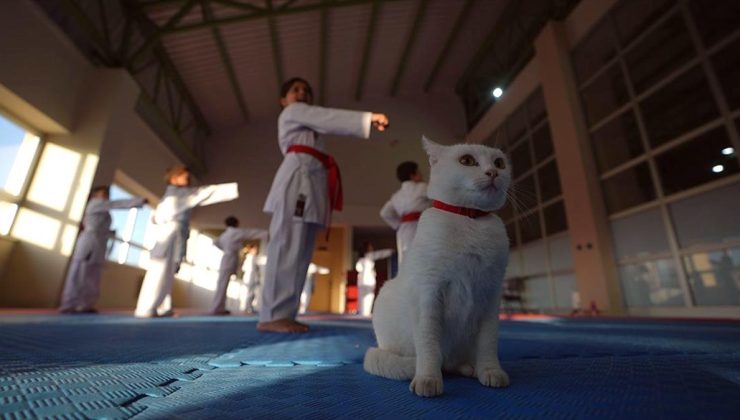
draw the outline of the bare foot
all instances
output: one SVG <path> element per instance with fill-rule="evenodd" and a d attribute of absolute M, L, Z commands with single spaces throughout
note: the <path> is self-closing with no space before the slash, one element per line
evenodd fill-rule
<path fill-rule="evenodd" d="M 257 324 L 257 330 L 261 332 L 292 333 L 305 333 L 309 331 L 309 327 L 306 325 L 290 319 L 282 319 L 268 322 L 261 322 Z"/>

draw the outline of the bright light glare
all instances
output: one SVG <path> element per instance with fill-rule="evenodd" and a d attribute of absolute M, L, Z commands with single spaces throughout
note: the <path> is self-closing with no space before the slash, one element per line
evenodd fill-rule
<path fill-rule="evenodd" d="M 59 232 L 61 228 L 61 222 L 50 217 L 25 208 L 20 208 L 18 212 L 17 218 L 10 235 L 16 238 L 33 244 L 50 250 L 53 249 Z"/>
<path fill-rule="evenodd" d="M 712 169 L 713 172 L 716 173 L 720 173 L 724 171 L 724 166 L 722 165 L 715 165 Z"/>
<path fill-rule="evenodd" d="M 498 98 L 502 96 L 503 92 L 503 91 L 501 88 L 497 87 L 493 89 L 492 94 L 494 98 Z"/>
<path fill-rule="evenodd" d="M 40 138 L 27 132 L 20 146 L 14 162 L 8 175 L 4 188 L 7 192 L 14 196 L 18 196 L 20 193 L 27 176 L 40 142 Z"/>
<path fill-rule="evenodd" d="M 59 211 L 63 211 L 68 201 L 78 167 L 81 160 L 81 154 L 48 142 L 43 151 L 38 168 L 32 182 L 27 198 L 31 201 Z"/>
<path fill-rule="evenodd" d="M 18 209 L 17 204 L 5 202 L 0 201 L 0 235 L 8 235 L 9 232 Z"/>
<path fill-rule="evenodd" d="M 730 155 L 734 153 L 734 148 L 732 147 L 727 147 L 723 149 L 722 149 L 721 153 L 726 156 Z"/>
<path fill-rule="evenodd" d="M 69 213 L 70 218 L 75 221 L 80 221 L 82 217 L 97 166 L 98 162 L 98 156 L 90 154 L 88 154 L 85 159 L 81 176 L 78 181 L 75 193 Z"/>
<path fill-rule="evenodd" d="M 67 256 L 71 256 L 77 236 L 78 228 L 75 226 L 67 224 L 64 228 L 61 240 L 61 251 L 62 255 Z"/>

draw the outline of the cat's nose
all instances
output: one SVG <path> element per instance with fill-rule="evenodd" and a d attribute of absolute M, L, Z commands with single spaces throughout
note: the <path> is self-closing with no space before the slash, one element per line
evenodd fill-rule
<path fill-rule="evenodd" d="M 492 178 L 495 178 L 497 175 L 497 171 L 492 169 L 489 170 L 484 173 L 489 177 Z"/>

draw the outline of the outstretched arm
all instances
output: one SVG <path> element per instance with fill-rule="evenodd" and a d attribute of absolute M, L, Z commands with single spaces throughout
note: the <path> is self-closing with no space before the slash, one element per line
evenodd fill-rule
<path fill-rule="evenodd" d="M 366 254 L 365 256 L 368 258 L 372 259 L 374 261 L 380 260 L 386 258 L 388 258 L 396 252 L 396 250 L 394 249 L 383 249 L 381 250 L 373 251 Z"/>
<path fill-rule="evenodd" d="M 122 209 L 127 208 L 140 207 L 147 203 L 147 199 L 138 197 L 137 198 L 117 200 L 112 200 L 107 202 L 109 209 Z"/>
<path fill-rule="evenodd" d="M 267 239 L 268 232 L 262 229 L 246 228 L 240 228 L 240 240 L 245 241 L 243 240 L 262 239 L 264 240 Z"/>
<path fill-rule="evenodd" d="M 328 108 L 300 103 L 296 103 L 286 107 L 280 119 L 281 126 L 289 130 L 294 125 L 306 127 L 321 134 L 345 135 L 364 138 L 369 138 L 371 125 L 382 132 L 388 125 L 388 118 L 383 114 Z"/>

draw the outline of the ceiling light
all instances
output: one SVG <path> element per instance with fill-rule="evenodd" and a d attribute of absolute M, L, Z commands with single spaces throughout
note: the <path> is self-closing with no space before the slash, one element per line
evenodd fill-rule
<path fill-rule="evenodd" d="M 499 87 L 497 87 L 493 89 L 492 94 L 494 98 L 498 98 L 502 96 L 503 92 L 503 90 Z"/>
<path fill-rule="evenodd" d="M 720 173 L 724 171 L 724 166 L 722 165 L 715 165 L 712 169 L 713 172 L 716 173 Z"/>
<path fill-rule="evenodd" d="M 727 147 L 723 149 L 722 149 L 721 153 L 726 156 L 730 155 L 734 153 L 734 148 L 732 147 Z"/>

